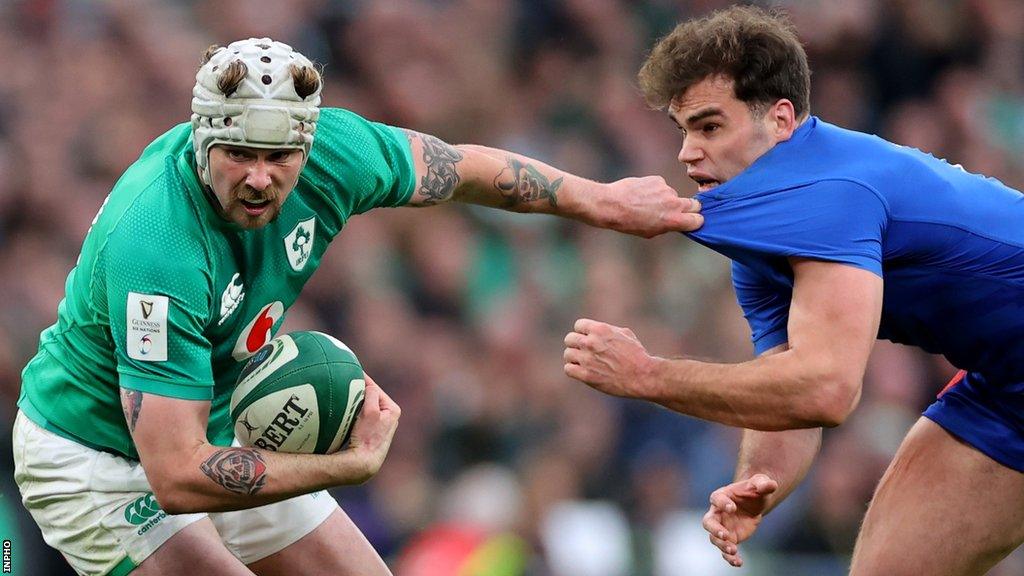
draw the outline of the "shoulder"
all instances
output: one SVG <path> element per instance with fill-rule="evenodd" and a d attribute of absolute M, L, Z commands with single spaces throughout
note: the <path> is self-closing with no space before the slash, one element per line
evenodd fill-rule
<path fill-rule="evenodd" d="M 385 124 L 368 119 L 352 111 L 340 108 L 323 108 L 321 113 L 311 154 L 311 159 L 317 154 L 319 146 L 322 152 L 341 149 L 350 149 L 364 147 L 375 142 L 380 143 L 386 143 L 391 140 L 408 141 L 407 137 L 402 130 Z"/>
<path fill-rule="evenodd" d="M 195 267 L 199 262 L 206 263 L 207 240 L 201 213 L 177 167 L 177 154 L 163 156 L 152 162 L 144 161 L 145 157 L 128 169 L 112 191 L 96 220 L 90 234 L 98 253 L 106 260 L 114 260 L 139 270 L 149 269 L 168 270 L 186 266 Z"/>
<path fill-rule="evenodd" d="M 151 246 L 162 249 L 167 254 L 188 244 L 187 240 L 202 234 L 196 207 L 193 200 L 174 175 L 163 175 L 137 191 L 133 191 L 119 202 L 115 201 L 117 190 L 111 195 L 111 204 L 117 204 L 106 227 L 108 238 L 124 240 L 139 249 Z"/>
<path fill-rule="evenodd" d="M 755 191 L 751 193 L 701 199 L 705 224 L 701 229 L 691 234 L 692 238 L 734 259 L 755 260 L 762 258 L 801 256 L 853 263 L 875 271 L 880 270 L 882 242 L 889 221 L 888 208 L 883 198 L 872 188 L 855 179 L 820 179 L 793 187 Z"/>
<path fill-rule="evenodd" d="M 888 213 L 888 202 L 874 187 L 855 178 L 830 177 L 814 179 L 751 190 L 741 190 L 736 193 L 698 195 L 705 218 L 705 226 L 694 235 L 723 233 L 750 236 L 810 232 L 822 229 L 820 222 L 833 222 L 839 220 L 886 217 Z"/>
<path fill-rule="evenodd" d="M 341 218 L 346 219 L 351 213 L 361 213 L 377 206 L 394 206 L 404 204 L 411 195 L 414 170 L 408 135 L 402 129 L 368 120 L 351 111 L 333 108 L 322 110 L 309 160 L 301 176 L 317 190 L 327 195 L 327 200 L 336 206 Z"/>

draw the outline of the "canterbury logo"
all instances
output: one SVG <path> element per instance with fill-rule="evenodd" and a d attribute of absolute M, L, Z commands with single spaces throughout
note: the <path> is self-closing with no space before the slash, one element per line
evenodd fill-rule
<path fill-rule="evenodd" d="M 148 493 L 127 506 L 124 512 L 125 521 L 135 525 L 141 525 L 154 516 L 161 512 L 160 506 L 155 499 L 152 493 Z"/>
<path fill-rule="evenodd" d="M 146 301 L 140 300 L 140 304 L 143 316 L 144 319 L 148 319 L 152 312 L 154 303 L 150 301 Z"/>
<path fill-rule="evenodd" d="M 228 319 L 238 307 L 245 297 L 244 287 L 244 283 L 240 278 L 240 273 L 235 273 L 232 277 L 224 291 L 221 298 L 220 317 L 218 322 L 218 326 L 224 323 Z"/>

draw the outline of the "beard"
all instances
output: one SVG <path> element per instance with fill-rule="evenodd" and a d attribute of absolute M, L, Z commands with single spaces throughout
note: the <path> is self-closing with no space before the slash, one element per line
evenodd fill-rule
<path fill-rule="evenodd" d="M 272 185 L 262 190 L 257 190 L 247 185 L 243 184 L 232 191 L 232 198 L 229 205 L 225 210 L 227 219 L 247 229 L 254 229 L 262 227 L 276 219 L 280 213 L 283 196 L 277 188 Z"/>

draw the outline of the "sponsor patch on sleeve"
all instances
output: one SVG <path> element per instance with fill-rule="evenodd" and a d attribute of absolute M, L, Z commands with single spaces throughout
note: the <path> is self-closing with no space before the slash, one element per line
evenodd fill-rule
<path fill-rule="evenodd" d="M 127 302 L 126 329 L 127 340 L 126 345 L 127 351 L 130 358 L 142 361 L 167 361 L 167 355 L 168 307 L 169 301 L 167 296 L 152 295 L 129 292 Z"/>

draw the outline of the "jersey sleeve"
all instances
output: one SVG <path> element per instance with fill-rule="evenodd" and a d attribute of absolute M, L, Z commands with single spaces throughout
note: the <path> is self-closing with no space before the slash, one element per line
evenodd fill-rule
<path fill-rule="evenodd" d="M 212 288 L 203 240 L 192 231 L 175 226 L 176 222 L 166 214 L 151 214 L 130 210 L 106 240 L 96 281 L 104 281 L 106 302 L 120 385 L 126 388 L 171 397 L 195 400 L 212 400 L 214 383 L 211 361 L 211 345 L 203 333 L 210 314 Z"/>
<path fill-rule="evenodd" d="M 751 338 L 755 351 L 759 355 L 770 349 L 788 341 L 787 325 L 792 292 L 791 287 L 768 283 L 751 268 L 735 260 L 732 265 L 732 278 L 736 297 L 751 330 Z"/>
<path fill-rule="evenodd" d="M 800 187 L 730 198 L 728 194 L 715 198 L 701 198 L 705 220 L 703 228 L 690 234 L 692 238 L 735 260 L 742 260 L 745 254 L 773 257 L 803 257 L 846 264 L 882 275 L 882 243 L 888 219 L 887 204 L 875 191 L 856 182 L 845 180 L 826 180 Z"/>
<path fill-rule="evenodd" d="M 343 221 L 353 214 L 359 214 L 377 207 L 396 207 L 408 202 L 414 191 L 414 167 L 410 144 L 404 132 L 400 129 L 367 120 L 347 110 L 326 107 L 321 113 L 311 154 L 303 176 L 325 193 Z"/>

